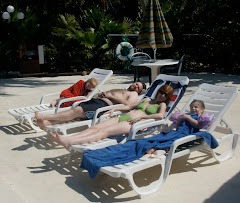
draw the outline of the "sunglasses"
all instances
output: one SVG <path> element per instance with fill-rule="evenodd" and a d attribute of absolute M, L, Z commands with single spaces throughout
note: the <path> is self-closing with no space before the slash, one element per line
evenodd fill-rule
<path fill-rule="evenodd" d="M 163 91 L 162 90 L 158 90 L 160 91 L 158 92 L 166 97 L 170 96 L 169 95 Z"/>

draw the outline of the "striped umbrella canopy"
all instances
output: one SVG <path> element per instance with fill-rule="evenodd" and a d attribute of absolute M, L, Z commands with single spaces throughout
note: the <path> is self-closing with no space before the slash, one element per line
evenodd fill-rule
<path fill-rule="evenodd" d="M 154 52 L 154 58 L 156 61 L 156 52 L 157 48 L 167 48 L 172 46 L 173 41 L 173 37 L 165 19 L 162 10 L 160 6 L 159 0 L 148 0 L 140 29 L 140 30 L 136 44 L 137 49 L 138 48 L 153 48 Z"/>

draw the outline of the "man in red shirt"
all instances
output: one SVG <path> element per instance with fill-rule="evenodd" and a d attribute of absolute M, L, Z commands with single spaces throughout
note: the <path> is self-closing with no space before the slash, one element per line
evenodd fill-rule
<path fill-rule="evenodd" d="M 62 99 L 74 97 L 79 96 L 87 96 L 88 93 L 99 84 L 95 78 L 90 78 L 92 79 L 88 79 L 86 82 L 82 80 L 80 80 L 76 83 L 67 89 L 63 90 L 60 95 L 60 98 L 58 99 L 53 100 L 50 105 L 51 107 L 55 107 L 60 100 Z M 65 107 L 72 106 L 73 103 L 81 100 L 76 100 L 72 101 L 66 102 L 61 105 L 61 107 Z"/>

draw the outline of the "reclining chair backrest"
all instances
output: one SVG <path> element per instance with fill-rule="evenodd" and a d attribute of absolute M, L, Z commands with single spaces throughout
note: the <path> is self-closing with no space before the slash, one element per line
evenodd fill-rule
<path fill-rule="evenodd" d="M 177 75 L 179 76 L 181 72 L 182 67 L 185 55 L 183 55 L 180 59 L 178 64 L 173 66 L 169 65 L 168 65 L 161 67 L 160 72 L 162 74 L 169 74 L 173 75 L 171 74 Z"/>
<path fill-rule="evenodd" d="M 89 93 L 88 94 L 88 98 L 93 98 L 91 97 L 99 91 L 99 87 L 101 87 L 109 78 L 113 73 L 113 71 L 112 70 L 108 70 L 96 68 L 93 70 L 92 70 L 90 74 L 86 77 L 85 81 L 86 81 L 91 78 L 95 78 L 98 82 L 98 85 Z"/>
<path fill-rule="evenodd" d="M 186 76 L 174 76 L 170 75 L 160 74 L 149 88 L 144 97 L 144 98 L 149 97 L 152 99 L 155 98 L 156 95 L 159 88 L 164 85 L 169 85 L 173 87 L 174 88 L 174 92 L 172 97 L 167 107 L 166 112 L 164 119 L 167 120 L 178 103 L 184 94 L 186 90 L 187 86 L 189 82 L 189 78 Z M 159 128 L 157 127 L 159 126 L 155 126 L 153 127 L 143 128 L 143 129 L 137 132 L 137 136 L 147 134 L 152 132 Z M 127 138 L 130 139 L 130 138 L 131 137 Z"/>
<path fill-rule="evenodd" d="M 170 115 L 173 110 L 176 106 L 184 94 L 188 85 L 189 81 L 188 77 L 184 76 L 172 76 L 168 75 L 160 74 L 149 88 L 144 98 L 149 97 L 152 99 L 155 98 L 156 95 L 159 88 L 164 85 L 169 85 L 173 87 L 174 88 L 174 92 L 172 97 L 170 101 L 166 110 L 165 119 L 167 119 Z"/>
<path fill-rule="evenodd" d="M 190 110 L 190 105 L 193 100 L 199 100 L 203 101 L 205 105 L 205 109 L 204 112 L 210 113 L 214 113 L 214 117 L 212 121 L 212 124 L 207 127 L 206 130 L 211 133 L 216 127 L 220 122 L 226 109 L 229 108 L 230 105 L 238 93 L 238 89 L 234 87 L 230 87 L 218 86 L 204 83 L 199 86 L 199 87 L 197 91 L 196 91 L 185 105 L 181 111 L 181 113 L 189 112 Z"/>

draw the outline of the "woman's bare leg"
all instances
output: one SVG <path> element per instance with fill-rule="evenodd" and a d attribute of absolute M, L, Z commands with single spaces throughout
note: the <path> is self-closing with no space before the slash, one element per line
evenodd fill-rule
<path fill-rule="evenodd" d="M 77 140 L 82 138 L 85 137 L 89 136 L 89 135 L 97 133 L 101 128 L 106 128 L 113 125 L 118 122 L 118 118 L 111 118 L 107 120 L 93 126 L 85 130 L 71 136 L 63 136 L 58 138 L 60 138 L 62 142 L 70 143 L 71 141 L 72 143 L 75 138 Z M 54 139 L 55 137 L 55 140 L 57 136 L 52 133 L 50 133 L 50 136 Z"/>
<path fill-rule="evenodd" d="M 125 134 L 125 133 L 129 133 L 131 126 L 128 122 L 124 122 L 118 123 L 118 118 L 112 118 L 110 119 L 92 127 L 91 126 L 92 130 L 88 129 L 84 132 L 79 133 L 69 137 L 60 136 L 56 134 L 50 133 L 50 135 L 53 139 L 54 140 L 68 149 L 70 145 L 80 144 L 97 141 L 111 136 Z"/>
<path fill-rule="evenodd" d="M 118 118 L 114 117 L 116 118 L 111 118 L 107 120 L 90 127 L 90 128 L 87 129 L 75 134 L 71 136 L 67 136 L 66 138 L 66 136 L 62 139 L 66 140 L 71 139 L 69 140 L 78 139 L 84 137 L 90 136 L 91 135 L 97 133 L 100 129 L 107 128 L 118 123 Z"/>
<path fill-rule="evenodd" d="M 51 132 L 49 132 L 50 136 L 51 139 L 56 142 L 60 145 L 64 146 L 67 150 L 68 150 L 70 146 L 71 146 L 67 140 L 66 141 L 62 141 L 61 137 L 62 137 L 64 136 L 60 136 L 56 131 L 56 134 L 54 134 Z"/>
<path fill-rule="evenodd" d="M 98 141 L 107 137 L 120 135 L 122 134 L 129 133 L 131 126 L 127 121 L 122 122 L 118 123 L 118 118 L 114 118 L 112 125 L 110 126 L 98 129 L 98 131 L 87 136 L 76 136 L 72 138 L 70 137 L 56 136 L 56 138 L 60 140 L 58 141 L 66 148 L 67 148 L 72 145 L 78 144 L 82 144 L 92 142 Z"/>
<path fill-rule="evenodd" d="M 51 139 L 59 144 L 63 146 L 68 150 L 70 146 L 75 144 L 76 142 L 77 144 L 79 139 L 83 139 L 83 138 L 88 136 L 86 135 L 90 132 L 94 133 L 94 130 L 97 130 L 95 129 L 87 131 L 83 134 L 83 135 L 82 137 L 82 133 L 78 133 L 74 135 L 68 137 L 59 135 L 58 133 L 54 134 L 51 132 L 49 132 Z"/>
<path fill-rule="evenodd" d="M 81 132 L 71 136 L 71 139 L 78 139 L 80 137 L 85 137 L 98 132 L 100 129 L 104 129 L 114 125 L 117 123 L 118 123 L 119 118 L 115 117 L 113 118 L 111 118 L 95 125 L 94 125 L 87 129 Z"/>
<path fill-rule="evenodd" d="M 82 144 L 90 142 L 95 142 L 105 138 L 113 136 L 117 136 L 128 133 L 130 132 L 131 126 L 129 123 L 129 122 L 126 121 L 118 123 L 118 118 L 116 123 L 108 127 L 102 128 L 96 133 L 90 135 L 86 137 L 82 137 L 81 139 L 77 139 L 73 140 L 72 146 L 74 144 Z"/>
<path fill-rule="evenodd" d="M 54 134 L 51 132 L 49 133 L 51 138 L 58 143 L 62 145 L 66 148 L 68 149 L 71 144 L 72 146 L 72 143 L 77 143 L 79 139 L 82 139 L 83 137 L 87 137 L 93 134 L 95 134 L 102 128 L 106 128 L 115 124 L 116 123 L 118 123 L 118 118 L 111 118 L 107 120 L 102 122 L 102 123 L 97 124 L 83 131 L 78 133 L 71 136 L 60 136 L 58 133 Z"/>

